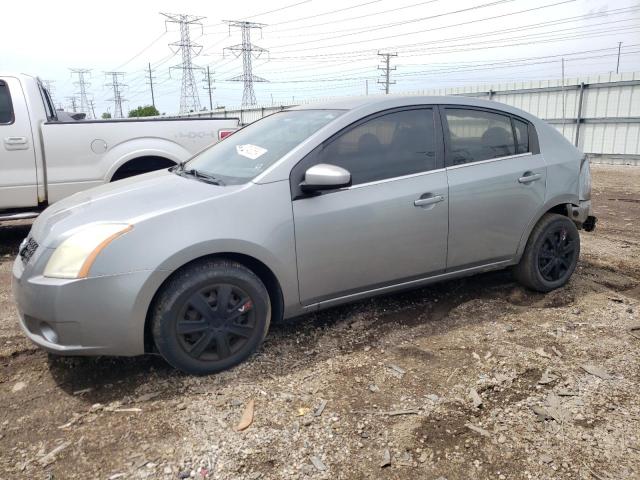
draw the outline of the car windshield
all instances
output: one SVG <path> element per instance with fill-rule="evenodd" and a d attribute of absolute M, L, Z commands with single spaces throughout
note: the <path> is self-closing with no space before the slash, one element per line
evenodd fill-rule
<path fill-rule="evenodd" d="M 226 185 L 246 183 L 257 176 L 303 141 L 344 112 L 340 110 L 293 110 L 275 113 L 245 127 L 199 154 L 185 164 L 184 170 L 197 172 L 214 177 Z"/>

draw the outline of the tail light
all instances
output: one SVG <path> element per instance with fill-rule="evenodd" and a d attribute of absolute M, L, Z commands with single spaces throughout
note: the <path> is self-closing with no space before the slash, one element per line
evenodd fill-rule
<path fill-rule="evenodd" d="M 219 130 L 218 133 L 218 139 L 221 140 L 231 135 L 236 131 L 234 130 Z"/>
<path fill-rule="evenodd" d="M 589 159 L 585 155 L 582 160 L 580 171 L 579 184 L 579 200 L 591 200 L 591 187 L 592 181 L 591 176 Z"/>

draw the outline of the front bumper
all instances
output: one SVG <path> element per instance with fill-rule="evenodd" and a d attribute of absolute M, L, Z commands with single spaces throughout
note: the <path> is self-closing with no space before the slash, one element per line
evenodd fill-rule
<path fill-rule="evenodd" d="M 30 340 L 49 352 L 64 355 L 113 355 L 132 356 L 144 353 L 144 328 L 148 299 L 140 297 L 153 272 L 145 271 L 75 280 L 48 278 L 33 272 L 34 268 L 17 258 L 13 265 L 12 280 L 13 295 L 18 309 L 21 327 Z"/>

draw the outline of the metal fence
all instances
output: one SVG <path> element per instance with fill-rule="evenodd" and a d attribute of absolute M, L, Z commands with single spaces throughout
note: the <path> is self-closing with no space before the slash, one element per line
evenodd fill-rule
<path fill-rule="evenodd" d="M 489 99 L 520 108 L 554 125 L 563 135 L 594 160 L 606 163 L 631 163 L 640 165 L 640 72 L 611 74 L 560 80 L 545 80 L 513 83 L 484 85 L 405 92 L 400 94 L 413 95 L 458 95 Z M 245 109 L 221 109 L 210 112 L 191 113 L 187 116 L 211 116 L 239 117 L 242 124 L 250 123 L 264 116 L 294 105 L 271 105 Z M 309 100 L 304 103 L 312 103 L 319 100 Z"/>

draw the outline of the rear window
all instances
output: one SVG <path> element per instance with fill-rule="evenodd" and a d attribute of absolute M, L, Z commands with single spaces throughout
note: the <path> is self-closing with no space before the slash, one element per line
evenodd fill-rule
<path fill-rule="evenodd" d="M 4 81 L 0 81 L 0 124 L 7 124 L 12 123 L 14 118 L 11 99 L 8 87 Z"/>
<path fill-rule="evenodd" d="M 507 156 L 515 154 L 515 146 L 510 117 L 487 111 L 447 108 L 445 112 L 450 138 L 450 148 L 448 154 L 449 160 L 452 165 L 457 165 Z"/>

